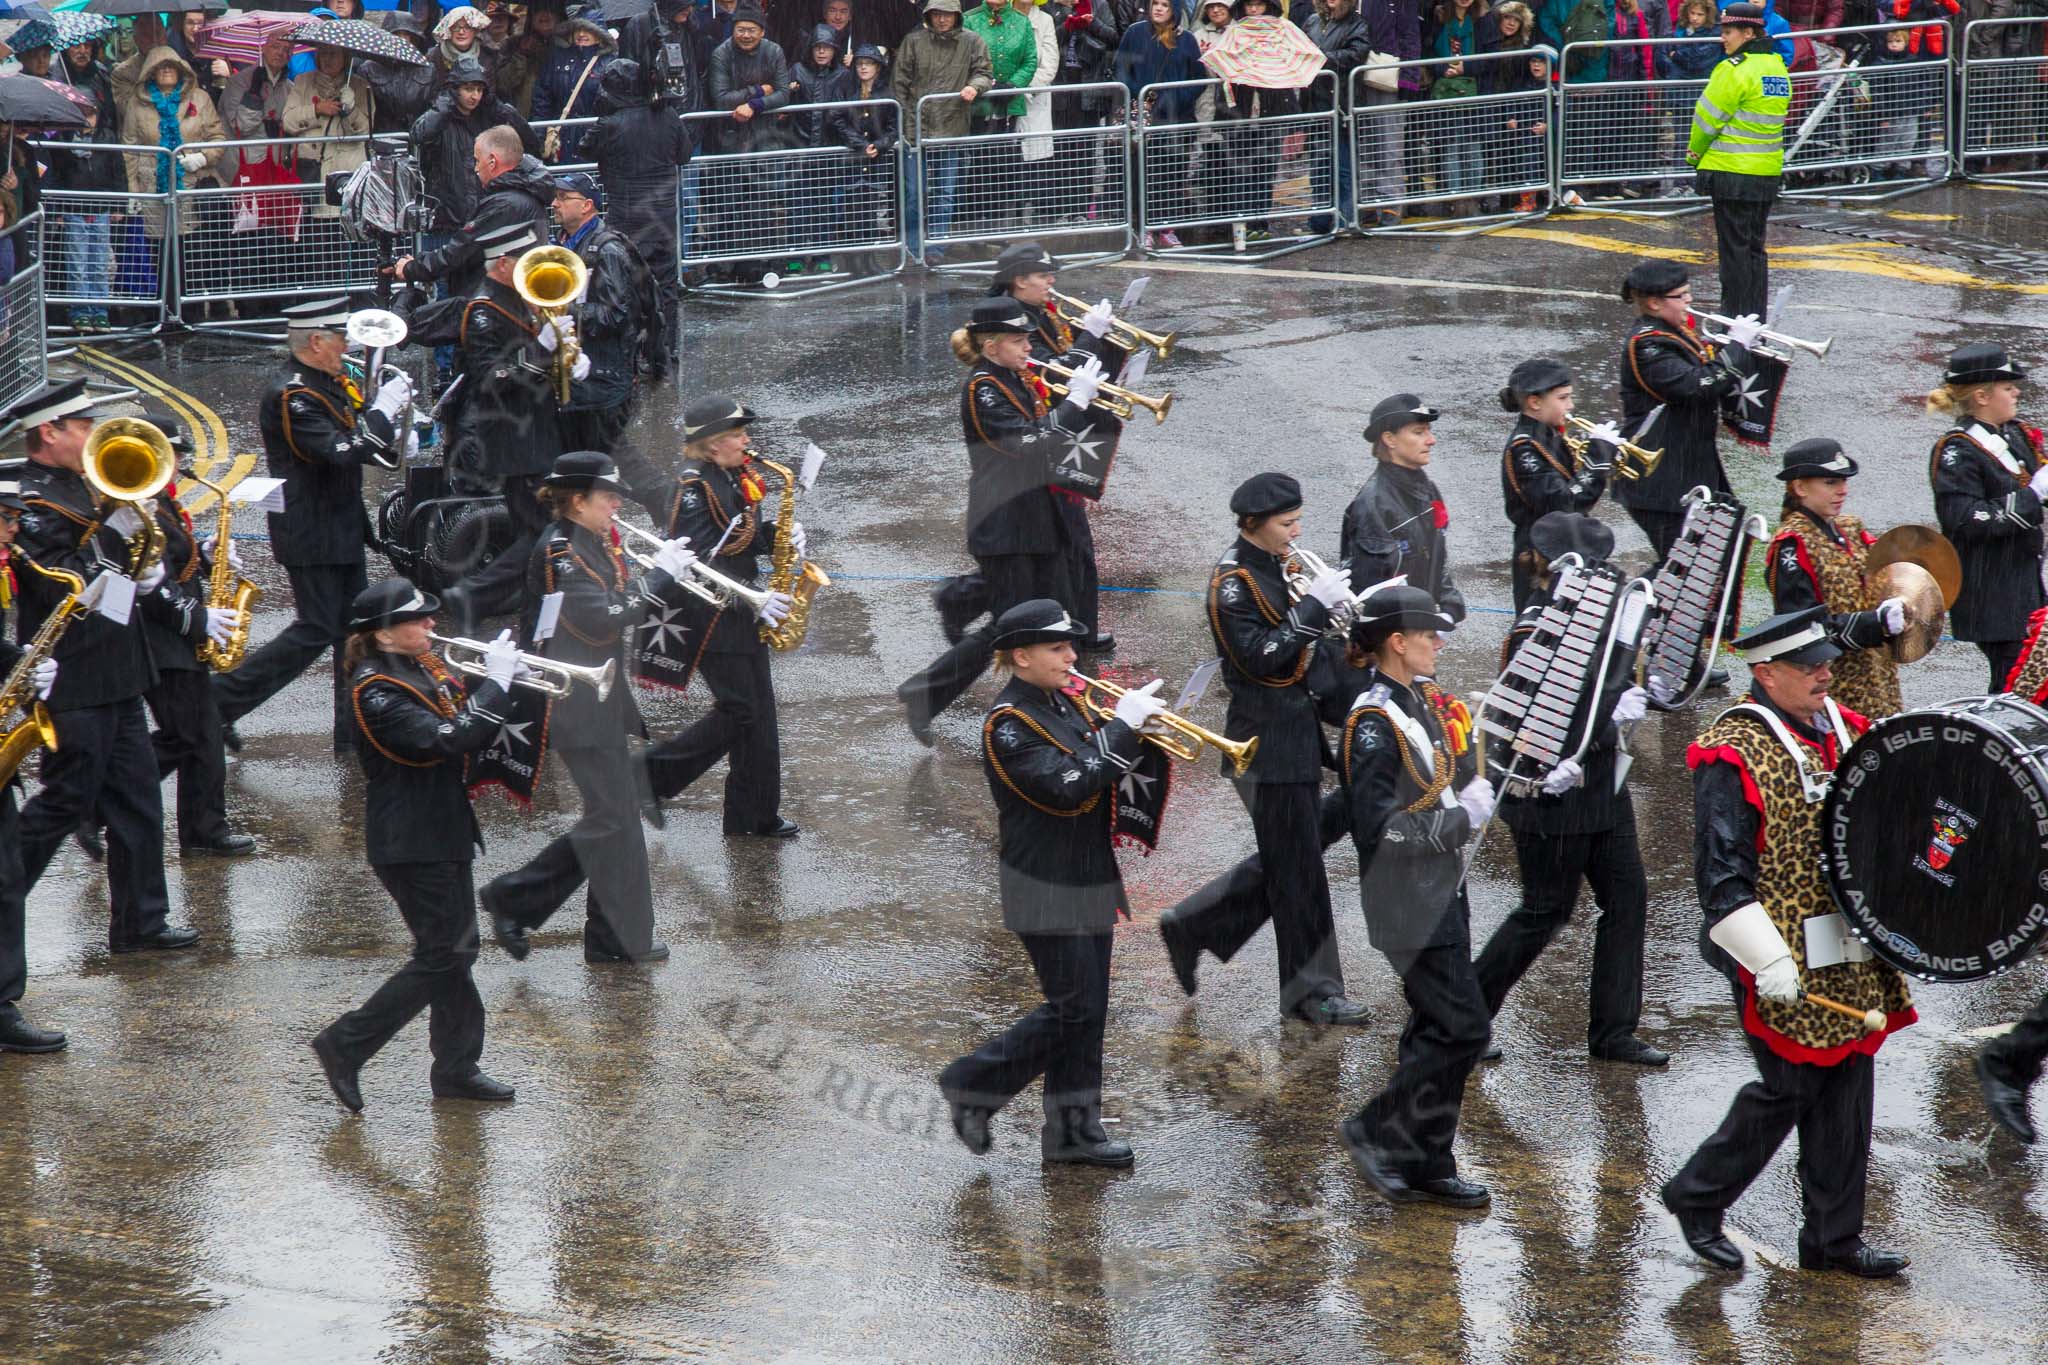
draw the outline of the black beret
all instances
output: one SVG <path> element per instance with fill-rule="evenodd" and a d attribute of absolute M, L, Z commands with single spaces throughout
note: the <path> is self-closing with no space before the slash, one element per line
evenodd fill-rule
<path fill-rule="evenodd" d="M 1827 438 L 1812 438 L 1796 443 L 1784 453 L 1777 477 L 1782 480 L 1802 478 L 1852 477 L 1858 473 L 1859 466 L 1854 459 L 1846 455 L 1840 442 Z"/>
<path fill-rule="evenodd" d="M 1689 281 L 1689 273 L 1683 265 L 1675 261 L 1660 258 L 1641 261 L 1631 268 L 1624 280 L 1621 296 L 1625 301 L 1666 296 L 1685 287 Z"/>
<path fill-rule="evenodd" d="M 1038 273 L 1055 273 L 1060 269 L 1057 259 L 1049 254 L 1042 245 L 1034 241 L 1012 243 L 1001 251 L 995 260 L 995 270 L 990 289 L 991 294 L 1007 292 L 1008 286 L 1023 275 Z"/>
<path fill-rule="evenodd" d="M 1546 392 L 1575 382 L 1570 366 L 1553 357 L 1541 356 L 1524 360 L 1516 366 L 1509 377 L 1508 387 L 1519 397 Z"/>
<path fill-rule="evenodd" d="M 1301 487 L 1297 479 L 1288 474 L 1268 471 L 1255 475 L 1241 483 L 1231 496 L 1230 511 L 1238 517 L 1267 516 L 1301 506 L 1303 501 Z"/>
<path fill-rule="evenodd" d="M 1532 524 L 1529 532 L 1531 545 L 1545 564 L 1554 564 L 1568 554 L 1577 554 L 1588 567 L 1604 561 L 1613 553 L 1615 539 L 1613 531 L 1600 520 L 1580 513 L 1553 511 L 1542 516 Z"/>

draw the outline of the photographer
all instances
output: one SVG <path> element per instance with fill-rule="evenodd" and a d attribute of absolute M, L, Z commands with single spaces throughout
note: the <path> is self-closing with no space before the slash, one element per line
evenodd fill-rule
<path fill-rule="evenodd" d="M 636 15 L 622 27 L 617 44 L 620 59 L 638 63 L 663 101 L 680 112 L 694 112 L 702 107 L 702 83 L 711 45 L 701 41 L 692 26 L 695 0 L 658 0 L 652 12 Z"/>

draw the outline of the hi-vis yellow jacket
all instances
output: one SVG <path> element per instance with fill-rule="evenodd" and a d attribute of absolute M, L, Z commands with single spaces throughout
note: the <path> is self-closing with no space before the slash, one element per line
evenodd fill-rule
<path fill-rule="evenodd" d="M 1784 166 L 1783 131 L 1791 94 L 1790 80 L 1785 65 L 1775 51 L 1744 51 L 1731 55 L 1714 67 L 1707 85 L 1696 103 L 1689 141 L 1688 160 L 1700 169 L 1763 176 L 1779 176 Z"/>

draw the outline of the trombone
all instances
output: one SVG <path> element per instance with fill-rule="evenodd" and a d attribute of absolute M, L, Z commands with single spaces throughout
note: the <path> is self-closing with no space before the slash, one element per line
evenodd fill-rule
<path fill-rule="evenodd" d="M 1633 481 L 1649 476 L 1655 471 L 1664 453 L 1661 447 L 1651 451 L 1625 439 L 1617 441 L 1614 471 L 1616 477 Z M 1590 436 L 1574 437 L 1567 432 L 1564 437 L 1575 458 L 1581 457 L 1591 440 Z M 1589 433 L 1596 424 L 1576 414 L 1568 414 L 1566 420 L 1572 428 Z"/>
<path fill-rule="evenodd" d="M 1197 760 L 1205 746 L 1215 749 L 1231 763 L 1234 774 L 1241 777 L 1251 764 L 1259 746 L 1259 738 L 1254 736 L 1242 741 L 1233 741 L 1202 727 L 1170 710 L 1165 710 L 1155 716 L 1146 729 L 1139 732 L 1141 738 L 1171 756 L 1192 762 Z M 1113 715 L 1115 701 L 1126 695 L 1127 689 L 1071 670 L 1069 675 L 1083 685 L 1077 700 L 1082 706 L 1099 717 Z M 1106 705 L 1093 695 L 1098 692 L 1109 700 Z M 1154 725 L 1161 728 L 1156 732 L 1150 729 Z"/>
<path fill-rule="evenodd" d="M 1170 392 L 1156 399 L 1107 382 L 1103 382 L 1091 406 L 1100 407 L 1123 420 L 1130 421 L 1136 408 L 1142 407 L 1153 413 L 1155 424 L 1164 422 L 1173 402 L 1173 396 Z M 1071 368 L 1056 363 L 1027 359 L 1027 364 L 1055 375 L 1071 378 L 1074 372 Z M 1066 385 L 1052 384 L 1047 386 L 1053 393 L 1067 394 Z"/>
<path fill-rule="evenodd" d="M 716 570 L 699 558 L 690 564 L 691 578 L 679 581 L 678 586 L 720 610 L 729 607 L 735 599 L 743 602 L 758 616 L 774 594 L 739 582 Z M 623 520 L 614 520 L 614 526 L 659 548 L 665 544 L 661 537 Z M 622 545 L 620 550 L 647 569 L 656 567 L 652 556 L 642 554 Z"/>
<path fill-rule="evenodd" d="M 1167 359 L 1175 346 L 1178 334 L 1172 332 L 1162 335 L 1142 329 L 1129 322 L 1111 316 L 1111 338 L 1126 350 L 1135 350 L 1145 346 L 1153 349 L 1161 360 Z M 1051 297 L 1059 304 L 1080 314 L 1088 311 L 1091 306 L 1081 299 L 1052 290 Z"/>
<path fill-rule="evenodd" d="M 1766 327 L 1759 330 L 1759 340 L 1776 343 L 1778 347 L 1789 347 L 1808 353 L 1823 361 L 1835 340 L 1831 337 L 1817 342 L 1803 339 Z M 1696 319 L 1725 328 L 1733 324 L 1734 319 L 1722 315 L 1694 310 L 1688 310 Z M 1789 363 L 1792 358 L 1786 351 L 1772 347 L 1761 347 L 1766 354 Z M 1725 335 L 1706 334 L 1708 340 L 1725 344 L 1727 339 Z"/>
<path fill-rule="evenodd" d="M 521 652 L 517 661 L 529 672 L 515 677 L 513 685 L 544 693 L 558 699 L 567 697 L 577 682 L 593 688 L 599 702 L 606 700 L 615 680 L 617 660 L 608 660 L 601 666 L 582 666 L 549 659 L 543 656 Z M 430 633 L 429 639 L 442 646 L 444 661 L 450 668 L 470 676 L 483 676 L 486 671 L 484 642 L 471 639 Z"/>

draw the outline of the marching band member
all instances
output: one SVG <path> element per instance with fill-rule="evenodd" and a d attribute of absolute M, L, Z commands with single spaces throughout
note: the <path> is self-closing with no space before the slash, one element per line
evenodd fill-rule
<path fill-rule="evenodd" d="M 1974 1061 L 1986 1107 L 1992 1118 L 2024 1144 L 2032 1144 L 2037 1137 L 2027 1108 L 2030 1088 L 2041 1072 L 2044 1057 L 2048 1057 L 2048 994 L 2044 996 L 2008 1033 L 1985 1043 Z"/>
<path fill-rule="evenodd" d="M 1447 736 L 1439 708 L 1446 699 L 1430 680 L 1450 618 L 1419 588 L 1381 587 L 1362 603 L 1351 638 L 1377 659 L 1377 680 L 1357 699 L 1340 744 L 1339 776 L 1350 799 L 1363 907 L 1371 940 L 1399 974 L 1411 1013 L 1400 1038 L 1396 1068 L 1381 1090 L 1339 1126 L 1340 1136 L 1360 1172 L 1389 1203 L 1427 1201 L 1462 1208 L 1482 1207 L 1491 1199 L 1485 1186 L 1459 1178 L 1452 1150 L 1466 1080 L 1490 1037 L 1490 1020 L 1471 957 L 1462 849 L 1487 822 L 1494 804 L 1493 790 L 1460 736 Z"/>
<path fill-rule="evenodd" d="M 123 625 L 96 611 L 72 622 L 53 652 L 61 671 L 46 702 L 59 742 L 42 757 L 42 787 L 20 813 L 19 836 L 24 889 L 34 888 L 60 844 L 95 811 L 105 820 L 111 916 L 108 941 L 114 953 L 192 948 L 200 938 L 194 929 L 168 925 L 160 782 L 141 699 L 157 680 L 140 619 L 158 609 L 166 571 L 155 561 L 137 575 L 135 611 Z M 19 402 L 10 415 L 23 432 L 28 463 L 21 474 L 23 511 L 17 542 L 20 551 L 46 568 L 68 571 L 89 583 L 102 572 L 126 576 L 131 558 L 130 537 L 142 532 L 142 517 L 130 507 L 107 508 L 82 475 L 83 453 L 94 425 L 84 381 L 74 379 Z M 17 640 L 30 641 L 66 593 L 64 586 L 31 571 L 18 577 Z"/>
<path fill-rule="evenodd" d="M 27 883 L 22 865 L 19 814 L 16 801 L 19 771 L 0 787 L 0 1052 L 44 1053 L 62 1050 L 68 1041 L 61 1031 L 41 1029 L 29 1023 L 18 1008 L 26 987 L 25 906 Z M 0 607 L 12 602 L 8 578 L 15 577 L 9 549 L 17 536 L 25 506 L 20 482 L 10 478 L 0 482 Z M 42 661 L 31 676 L 35 698 L 48 701 L 60 667 L 53 657 Z M 8 639 L 0 638 L 0 676 L 11 674 L 25 651 Z"/>
<path fill-rule="evenodd" d="M 2027 372 L 1997 344 L 1975 343 L 1953 351 L 1939 387 L 1927 397 L 1928 410 L 1950 416 L 1956 425 L 1936 440 L 1929 471 L 1939 527 L 1957 548 L 1963 584 L 1950 616 L 1954 637 L 1975 643 L 1989 663 L 1991 692 L 2003 691 L 2020 652 L 2031 614 L 2045 604 L 2041 582 L 2043 497 L 2048 495 L 2048 464 L 2026 427 L 2018 421 L 2019 387 Z"/>
<path fill-rule="evenodd" d="M 396 423 L 412 399 L 412 383 L 398 371 L 379 386 L 362 411 L 341 378 L 349 310 L 345 300 L 326 298 L 284 308 L 290 362 L 272 382 L 258 404 L 267 472 L 284 480 L 284 511 L 267 515 L 272 552 L 292 583 L 295 619 L 279 636 L 249 653 L 239 668 L 214 680 L 214 690 L 228 748 L 240 749 L 234 725 L 285 687 L 330 648 L 334 650 L 334 744 L 337 754 L 351 750 L 354 719 L 347 700 L 346 673 L 341 660 L 349 606 L 367 582 L 365 548 L 370 528 L 362 499 L 362 464 L 386 452 L 402 453 L 408 433 L 396 432 Z"/>
<path fill-rule="evenodd" d="M 1587 1035 L 1588 1052 L 1595 1058 L 1658 1068 L 1669 1063 L 1668 1054 L 1634 1036 L 1640 1019 L 1648 892 L 1632 801 L 1624 781 L 1618 780 L 1619 725 L 1642 719 L 1648 708 L 1644 690 L 1630 685 L 1619 692 L 1609 720 L 1594 736 L 1582 764 L 1568 759 L 1545 776 L 1540 794 L 1524 797 L 1502 796 L 1498 814 L 1513 833 L 1523 898 L 1490 937 L 1473 964 L 1490 1018 L 1498 1014 L 1504 998 L 1571 917 L 1584 881 L 1600 911 L 1595 931 Z M 1614 550 L 1614 532 L 1590 515 L 1553 511 L 1534 522 L 1529 537 L 1538 572 L 1531 596 L 1503 644 L 1503 664 L 1532 633 L 1552 598 L 1553 565 L 1574 553 L 1590 568 L 1604 562 Z M 1617 657 L 1615 670 L 1625 679 L 1630 661 Z M 1498 1058 L 1498 1046 L 1490 1043 L 1484 1058 Z"/>
<path fill-rule="evenodd" d="M 1897 714 L 1902 708 L 1897 665 L 1884 643 L 1905 629 L 1904 601 L 1896 597 L 1877 601 L 1865 576 L 1866 549 L 1875 541 L 1858 518 L 1842 514 L 1850 480 L 1860 468 L 1836 440 L 1815 438 L 1797 443 L 1785 453 L 1778 477 L 1785 482 L 1784 514 L 1765 560 L 1765 577 L 1778 615 L 1820 606 L 1827 612 L 1827 630 L 1845 654 L 1833 664 L 1829 694 L 1839 704 L 1872 721 Z"/>
<path fill-rule="evenodd" d="M 1100 391 L 1100 364 L 1083 365 L 1067 383 L 1067 397 L 1049 410 L 1046 385 L 1028 370 L 1033 323 L 1013 299 L 997 298 L 977 301 L 965 331 L 972 369 L 961 392 L 960 410 L 970 467 L 967 508 L 967 547 L 985 580 L 995 617 L 1026 600 L 1067 600 L 1067 530 L 1048 483 L 1052 460 L 1068 435 L 1086 428 L 1086 409 Z M 914 737 L 930 746 L 930 724 L 987 669 L 994 629 L 992 623 L 970 633 L 896 691 Z"/>
<path fill-rule="evenodd" d="M 589 887 L 583 951 L 589 963 L 650 962 L 666 959 L 670 948 L 654 939 L 648 863 L 626 735 L 644 730 L 627 676 L 626 652 L 632 633 L 652 604 L 674 595 L 694 556 L 680 541 L 670 541 L 656 556 L 657 567 L 631 578 L 610 527 L 627 489 L 611 459 L 593 451 L 561 455 L 541 486 L 552 520 L 530 554 L 525 635 L 530 650 L 567 663 L 596 666 L 616 660 L 618 680 L 603 701 L 583 686 L 552 702 L 547 721 L 550 748 L 559 753 L 583 800 L 583 814 L 568 833 L 553 840 L 524 867 L 502 874 L 483 887 L 480 898 L 499 944 L 517 961 L 529 953 L 528 932 L 543 923 L 587 880 Z M 539 613 L 550 594 L 561 595 L 555 633 L 546 640 L 534 639 Z"/>
<path fill-rule="evenodd" d="M 1002 1034 L 948 1065 L 938 1078 L 958 1137 L 977 1156 L 990 1150 L 990 1117 L 1036 1077 L 1044 1076 L 1042 1155 L 1047 1162 L 1127 1167 L 1135 1160 L 1129 1144 L 1109 1137 L 1101 1124 L 1102 1051 L 1108 999 L 1113 928 L 1130 913 L 1112 842 L 1117 784 L 1139 759 L 1141 727 L 1167 708 L 1154 697 L 1158 681 L 1119 697 L 1113 717 L 1099 726 L 1063 692 L 1085 628 L 1053 600 L 1020 603 L 1000 616 L 992 642 L 998 671 L 1012 674 L 983 722 L 983 767 L 998 814 L 1004 927 L 1018 935 L 1033 963 L 1046 1002 Z"/>
<path fill-rule="evenodd" d="M 1192 994 L 1196 963 L 1203 949 L 1227 963 L 1269 918 L 1274 926 L 1282 1012 L 1318 1025 L 1363 1024 L 1365 1008 L 1346 998 L 1322 854 L 1319 791 L 1325 745 L 1309 679 L 1331 608 L 1349 598 L 1346 574 L 1335 567 L 1315 579 L 1306 595 L 1289 605 L 1288 552 L 1300 533 L 1303 511 L 1300 484 L 1290 475 L 1269 472 L 1253 476 L 1235 490 L 1230 503 L 1240 534 L 1218 562 L 1208 588 L 1208 616 L 1229 694 L 1224 735 L 1235 741 L 1257 734 L 1260 746 L 1248 770 L 1232 782 L 1251 815 L 1263 878 L 1263 896 L 1195 896 L 1162 914 L 1159 928 L 1182 988 Z"/>
<path fill-rule="evenodd" d="M 1827 693 L 1840 647 L 1830 636 L 1823 607 L 1772 617 L 1732 644 L 1752 669 L 1748 699 L 1723 713 L 1687 751 L 1695 788 L 1695 874 L 1703 912 L 1702 953 L 1728 979 L 1759 1078 L 1739 1091 L 1724 1121 L 1661 1191 L 1690 1248 L 1713 1266 L 1738 1269 L 1744 1257 L 1722 1232 L 1722 1218 L 1796 1127 L 1800 1144 L 1799 1176 L 1805 1217 L 1799 1240 L 1801 1269 L 1834 1269 L 1865 1277 L 1887 1277 L 1906 1267 L 1906 1256 L 1865 1246 L 1862 1236 L 1873 1108 L 1873 1057 L 1889 1034 L 1917 1020 L 1903 976 L 1862 949 L 1831 904 L 1820 869 L 1821 801 L 1843 751 L 1868 727 L 1862 717 L 1837 707 Z M 1807 993 L 1859 1010 L 1880 1010 L 1886 1027 L 1869 1034 L 1858 1021 L 1814 1002 Z"/>
<path fill-rule="evenodd" d="M 362 1006 L 343 1014 L 310 1042 L 336 1099 L 353 1112 L 364 1107 L 357 1074 L 422 1008 L 430 1011 L 431 1091 L 436 1098 L 511 1101 L 515 1090 L 480 1071 L 486 1013 L 471 974 L 479 944 L 471 867 L 482 840 L 466 787 L 467 756 L 491 744 L 507 716 L 505 702 L 517 669 L 518 651 L 507 631 L 482 649 L 486 675 L 467 685 L 431 651 L 438 601 L 402 579 L 388 578 L 368 588 L 353 601 L 345 659 L 350 669 L 352 709 L 358 714 L 357 747 L 365 777 L 364 836 L 368 862 L 395 902 L 413 938 L 413 955 Z"/>
<path fill-rule="evenodd" d="M 1453 578 L 1445 535 L 1449 516 L 1441 494 L 1426 472 L 1436 440 L 1432 425 L 1440 413 L 1412 394 L 1397 394 L 1376 404 L 1364 432 L 1377 466 L 1346 510 L 1342 522 L 1338 558 L 1350 563 L 1352 588 L 1360 591 L 1398 575 L 1406 575 L 1409 584 L 1426 593 L 1455 624 L 1465 619 L 1466 606 Z"/>
<path fill-rule="evenodd" d="M 779 625 L 792 605 L 786 594 L 771 594 L 758 618 L 740 603 L 718 608 L 685 591 L 669 604 L 679 612 L 687 646 L 696 650 L 696 671 L 713 695 L 713 708 L 687 729 L 651 748 L 646 755 L 647 779 L 656 801 L 676 796 L 723 757 L 729 760 L 724 796 L 723 828 L 725 834 L 791 839 L 800 827 L 778 813 L 781 794 L 779 733 L 769 645 L 759 635 L 759 624 Z M 765 488 L 750 464 L 753 454 L 748 428 L 758 415 L 728 397 L 712 396 L 690 404 L 683 415 L 684 463 L 669 485 L 668 503 L 657 512 L 667 536 L 697 546 L 719 547 L 710 565 L 727 577 L 752 587 L 760 584 L 760 555 L 772 547 L 773 518 L 764 525 L 759 511 Z M 805 536 L 799 522 L 793 537 L 799 556 L 805 549 Z"/>
<path fill-rule="evenodd" d="M 1527 606 L 1537 578 L 1544 570 L 1530 544 L 1530 529 L 1538 519 L 1555 512 L 1577 513 L 1589 511 L 1605 491 L 1612 446 L 1589 440 L 1583 457 L 1575 456 L 1564 438 L 1565 424 L 1573 409 L 1573 373 L 1563 362 L 1547 356 L 1525 360 L 1516 366 L 1498 397 L 1503 410 L 1518 415 L 1502 456 L 1502 485 L 1506 514 L 1513 527 L 1512 596 L 1517 613 Z"/>

